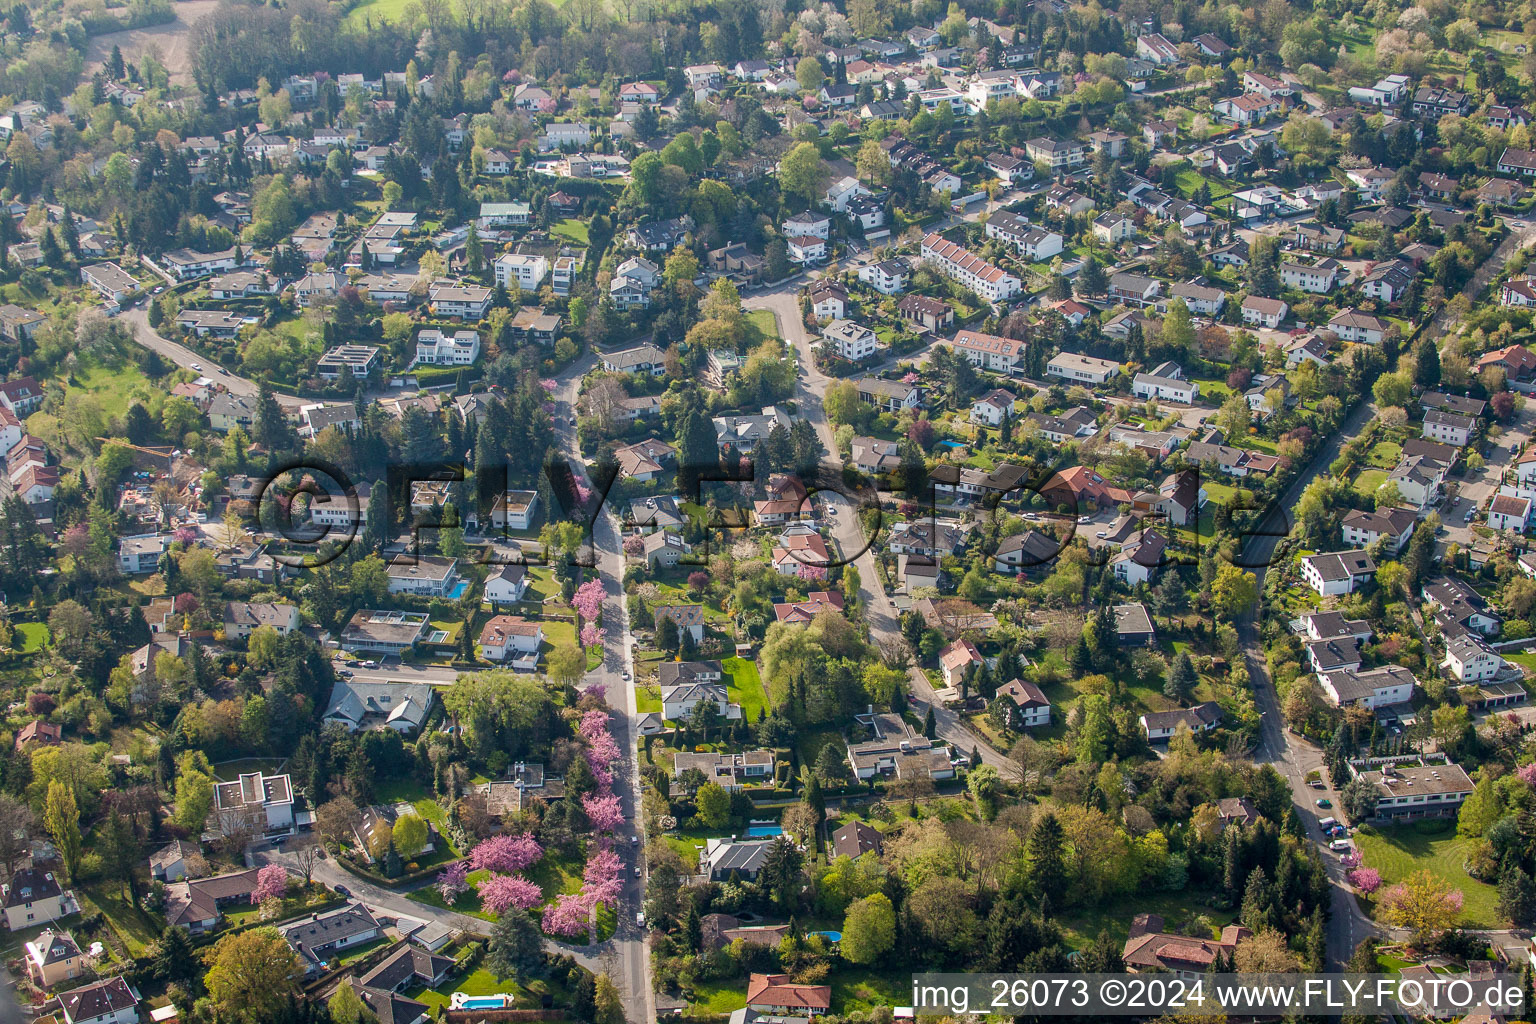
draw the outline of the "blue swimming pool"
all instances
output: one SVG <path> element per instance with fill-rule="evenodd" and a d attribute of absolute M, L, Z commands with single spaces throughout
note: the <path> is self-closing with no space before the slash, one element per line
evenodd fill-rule
<path fill-rule="evenodd" d="M 462 580 L 451 590 L 446 595 L 449 600 L 456 600 L 462 597 L 469 585 L 468 580 Z"/>
<path fill-rule="evenodd" d="M 813 933 L 828 938 L 830 941 L 837 942 L 841 941 L 841 931 L 836 931 L 825 930 Z"/>
<path fill-rule="evenodd" d="M 950 439 L 947 439 L 937 442 L 936 446 L 941 448 L 950 449 L 955 449 L 963 447 L 963 443 Z"/>
<path fill-rule="evenodd" d="M 497 995 L 482 997 L 468 997 L 460 995 L 454 1001 L 456 1008 L 472 1010 L 504 1009 L 508 998 L 504 995 Z"/>
<path fill-rule="evenodd" d="M 774 824 L 772 825 L 752 825 L 746 831 L 746 836 L 751 837 L 768 837 L 782 835 L 784 831 L 780 825 Z"/>

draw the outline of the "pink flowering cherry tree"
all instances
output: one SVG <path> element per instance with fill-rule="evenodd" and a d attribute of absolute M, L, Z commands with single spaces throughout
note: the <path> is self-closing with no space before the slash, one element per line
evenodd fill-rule
<path fill-rule="evenodd" d="M 281 899 L 286 893 L 289 877 L 285 868 L 277 864 L 268 864 L 258 871 L 256 885 L 251 894 L 251 903 L 258 905 L 273 899 Z"/>
<path fill-rule="evenodd" d="M 469 889 L 467 878 L 469 871 L 467 863 L 461 860 L 451 865 L 443 872 L 438 875 L 436 882 L 436 889 L 440 897 L 446 905 L 453 906 Z"/>
<path fill-rule="evenodd" d="M 609 794 L 586 794 L 581 799 L 582 806 L 594 831 L 604 833 L 614 833 L 624 821 L 624 817 L 618 795 Z"/>
<path fill-rule="evenodd" d="M 525 832 L 521 836 L 499 835 L 478 843 L 470 852 L 469 863 L 472 870 L 486 870 L 507 874 L 519 872 L 536 862 L 543 856 L 543 849 L 530 833 Z"/>
<path fill-rule="evenodd" d="M 1529 785 L 1536 786 L 1536 762 L 1534 762 L 1520 767 L 1517 771 L 1518 776 Z"/>
<path fill-rule="evenodd" d="M 537 905 L 543 898 L 542 890 L 534 883 L 518 875 L 494 875 L 478 885 L 478 892 L 484 909 L 499 915 L 511 907 L 527 910 Z"/>
<path fill-rule="evenodd" d="M 1380 888 L 1382 881 L 1379 871 L 1375 869 L 1362 866 L 1348 872 L 1347 877 L 1348 881 L 1363 894 L 1369 895 L 1375 892 Z"/>
<path fill-rule="evenodd" d="M 600 619 L 604 599 L 606 595 L 603 583 L 598 579 L 591 579 L 577 587 L 572 598 L 572 604 L 585 622 L 595 623 Z"/>
<path fill-rule="evenodd" d="M 541 925 L 546 933 L 571 937 L 589 935 L 589 927 L 594 907 L 587 900 L 584 893 L 561 894 L 544 909 Z"/>

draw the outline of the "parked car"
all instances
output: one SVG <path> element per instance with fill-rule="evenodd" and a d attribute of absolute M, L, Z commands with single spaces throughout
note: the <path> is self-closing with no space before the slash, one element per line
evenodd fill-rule
<path fill-rule="evenodd" d="M 336 885 L 332 887 L 336 894 L 346 898 L 351 898 L 352 894 L 349 888 L 343 885 Z"/>
<path fill-rule="evenodd" d="M 1322 789 L 1326 788 L 1324 783 L 1320 780 L 1313 780 L 1308 784 L 1315 789 Z"/>
<path fill-rule="evenodd" d="M 1327 798 L 1320 798 L 1315 801 L 1316 806 L 1320 808 L 1327 809 L 1332 808 L 1331 800 Z"/>

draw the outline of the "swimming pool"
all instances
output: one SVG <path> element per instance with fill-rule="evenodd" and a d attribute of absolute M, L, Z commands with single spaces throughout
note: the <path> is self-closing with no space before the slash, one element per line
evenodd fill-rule
<path fill-rule="evenodd" d="M 500 994 L 489 996 L 468 996 L 461 993 L 456 993 L 451 997 L 450 1006 L 454 1009 L 484 1010 L 505 1008 L 510 1001 L 510 997 L 504 994 Z"/>
<path fill-rule="evenodd" d="M 841 935 L 840 931 L 835 931 L 826 930 L 813 933 L 827 938 L 831 941 L 840 943 Z"/>
<path fill-rule="evenodd" d="M 751 837 L 770 837 L 784 834 L 781 826 L 776 824 L 771 825 L 751 825 L 746 831 L 746 836 Z"/>

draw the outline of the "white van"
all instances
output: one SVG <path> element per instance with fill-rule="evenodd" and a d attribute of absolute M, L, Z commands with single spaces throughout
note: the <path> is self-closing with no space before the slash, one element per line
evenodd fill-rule
<path fill-rule="evenodd" d="M 1321 829 L 1326 832 L 1335 825 L 1337 824 L 1336 819 L 1331 816 L 1319 819 L 1318 824 Z"/>
<path fill-rule="evenodd" d="M 1342 855 L 1353 851 L 1353 845 L 1349 840 L 1343 839 L 1337 839 L 1329 843 L 1329 849 L 1336 853 Z"/>

